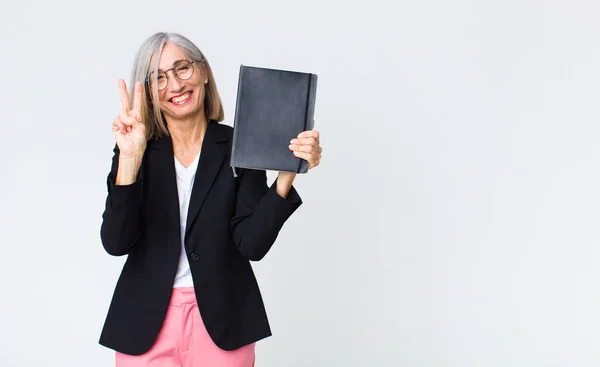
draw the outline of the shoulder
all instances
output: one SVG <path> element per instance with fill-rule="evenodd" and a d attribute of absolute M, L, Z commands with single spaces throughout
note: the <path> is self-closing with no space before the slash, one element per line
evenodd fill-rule
<path fill-rule="evenodd" d="M 215 126 L 215 128 L 221 131 L 231 137 L 233 134 L 233 127 L 232 127 L 221 122 L 212 121 L 211 119 L 210 124 L 214 126 Z"/>
<path fill-rule="evenodd" d="M 218 122 L 211 120 L 209 123 L 209 128 L 212 129 L 218 133 L 217 135 L 221 135 L 221 139 L 225 138 L 225 140 L 232 141 L 234 128 L 230 126 L 220 122 Z"/>

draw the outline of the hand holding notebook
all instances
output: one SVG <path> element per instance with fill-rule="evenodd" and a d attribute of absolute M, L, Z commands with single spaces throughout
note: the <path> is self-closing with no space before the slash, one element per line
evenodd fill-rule
<path fill-rule="evenodd" d="M 295 156 L 304 160 L 307 161 L 309 170 L 317 166 L 320 162 L 322 149 L 320 145 L 320 135 L 318 131 L 313 129 L 302 132 L 295 138 L 290 141 L 289 149 L 292 151 Z M 314 127 L 314 120 L 313 125 Z"/>

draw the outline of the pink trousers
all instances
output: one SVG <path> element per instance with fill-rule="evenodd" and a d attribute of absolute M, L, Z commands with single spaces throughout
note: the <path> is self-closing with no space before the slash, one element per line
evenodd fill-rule
<path fill-rule="evenodd" d="M 198 309 L 193 288 L 174 288 L 164 323 L 156 341 L 152 348 L 144 354 L 139 356 L 132 356 L 116 352 L 116 367 L 253 367 L 255 359 L 255 347 L 254 343 L 233 351 L 224 351 L 216 346 L 206 330 Z"/>

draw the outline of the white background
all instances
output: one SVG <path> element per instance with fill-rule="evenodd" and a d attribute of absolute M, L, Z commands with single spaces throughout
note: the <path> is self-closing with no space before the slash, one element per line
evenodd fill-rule
<path fill-rule="evenodd" d="M 226 123 L 232 125 L 239 64 L 313 72 L 319 75 L 315 128 L 322 133 L 323 158 L 321 166 L 295 182 L 305 204 L 289 220 L 269 255 L 255 266 L 274 334 L 257 346 L 257 367 L 282 366 L 536 367 L 541 366 L 600 366 L 600 250 L 599 137 L 600 61 L 598 3 L 591 0 L 415 1 L 264 1 L 127 2 L 3 1 L 0 6 L 0 102 L 2 110 L 0 144 L 0 366 L 88 367 L 113 366 L 113 352 L 96 344 L 123 258 L 110 257 L 101 247 L 99 232 L 114 141 L 110 126 L 119 109 L 118 78 L 129 78 L 135 52 L 144 39 L 157 31 L 180 32 L 198 45 L 211 62 L 226 110 Z"/>

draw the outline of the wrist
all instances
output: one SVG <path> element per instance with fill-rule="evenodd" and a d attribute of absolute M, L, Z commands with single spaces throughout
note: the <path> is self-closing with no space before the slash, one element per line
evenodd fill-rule
<path fill-rule="evenodd" d="M 140 168 L 143 156 L 143 152 L 137 152 L 130 155 L 119 156 L 119 161 L 116 179 L 115 182 L 118 185 L 128 185 L 133 183 L 137 180 L 137 176 Z"/>
<path fill-rule="evenodd" d="M 282 198 L 286 199 L 292 186 L 295 176 L 296 178 L 296 173 L 292 172 L 279 172 L 276 184 L 276 191 Z"/>
<path fill-rule="evenodd" d="M 136 149 L 132 152 L 126 154 L 122 152 L 120 152 L 119 156 L 119 160 L 141 160 L 144 154 L 145 148 L 146 147 L 143 147 Z"/>
<path fill-rule="evenodd" d="M 279 171 L 277 181 L 282 183 L 291 185 L 293 182 L 296 176 L 296 173 L 294 172 Z"/>

